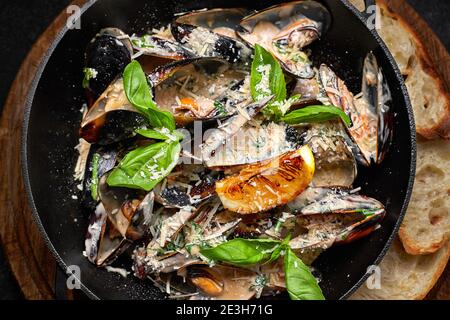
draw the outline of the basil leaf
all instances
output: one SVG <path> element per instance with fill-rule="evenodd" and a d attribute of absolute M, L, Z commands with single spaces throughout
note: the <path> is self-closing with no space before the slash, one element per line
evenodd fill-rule
<path fill-rule="evenodd" d="M 290 248 L 289 246 L 289 242 L 291 239 L 291 234 L 289 234 L 279 245 L 279 246 L 274 249 L 269 260 L 265 263 L 270 263 L 276 261 L 284 252 Z"/>
<path fill-rule="evenodd" d="M 275 59 L 271 53 L 266 50 L 260 45 L 256 44 L 254 58 L 252 63 L 250 85 L 252 98 L 255 102 L 269 96 L 274 95 L 273 102 L 263 109 L 264 114 L 269 117 L 277 117 L 281 116 L 285 113 L 279 108 L 279 104 L 284 102 L 286 98 L 286 84 L 284 74 L 279 62 Z"/>
<path fill-rule="evenodd" d="M 167 128 L 174 131 L 176 127 L 173 115 L 167 111 L 161 111 L 153 100 L 151 89 L 147 81 L 147 79 L 139 63 L 135 60 L 134 60 L 128 64 L 123 73 L 124 87 L 126 95 L 131 104 L 141 113 L 146 117 L 151 126 L 158 128 Z"/>
<path fill-rule="evenodd" d="M 181 133 L 177 131 L 172 131 L 171 133 L 168 129 L 164 128 L 162 130 L 146 129 L 139 129 L 134 132 L 138 133 L 138 134 L 150 139 L 168 141 L 179 141 L 183 139 L 185 137 Z"/>
<path fill-rule="evenodd" d="M 315 106 L 310 106 L 293 111 L 285 115 L 281 120 L 288 124 L 308 123 L 315 122 L 322 122 L 338 118 L 341 118 L 344 123 L 348 126 L 351 126 L 351 120 L 347 114 L 339 108 L 334 106 L 314 105 Z"/>
<path fill-rule="evenodd" d="M 181 148 L 180 143 L 176 142 L 167 143 L 166 141 L 153 144 L 138 148 L 128 153 L 119 164 L 111 173 L 107 179 L 108 185 L 116 187 L 125 187 L 135 189 L 142 189 L 148 191 L 152 190 L 154 186 L 167 176 L 176 165 L 178 161 Z"/>
<path fill-rule="evenodd" d="M 252 265 L 264 262 L 270 258 L 273 251 L 280 245 L 280 241 L 269 239 L 243 239 L 237 238 L 221 244 L 213 248 L 205 248 L 201 249 L 200 253 L 207 258 L 211 260 L 224 262 L 239 266 Z"/>
<path fill-rule="evenodd" d="M 166 141 L 164 140 L 169 140 L 169 137 L 166 135 L 155 130 L 151 129 L 139 129 L 134 132 L 138 133 L 138 134 L 150 139 L 161 140 Z"/>
<path fill-rule="evenodd" d="M 306 265 L 296 255 L 290 248 L 288 248 L 284 258 L 284 263 L 286 287 L 291 299 L 294 300 L 325 300 L 322 292 L 316 280 Z"/>

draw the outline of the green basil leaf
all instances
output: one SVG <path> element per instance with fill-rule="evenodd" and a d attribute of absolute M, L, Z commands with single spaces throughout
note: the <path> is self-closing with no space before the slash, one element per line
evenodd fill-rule
<path fill-rule="evenodd" d="M 138 148 L 128 153 L 119 164 L 111 173 L 108 177 L 107 181 L 108 185 L 118 187 L 125 187 L 135 189 L 142 189 L 148 191 L 152 190 L 154 186 L 167 176 L 176 165 L 178 161 L 181 149 L 180 143 L 176 142 L 167 143 L 166 141 L 153 144 Z"/>
<path fill-rule="evenodd" d="M 237 238 L 221 244 L 213 248 L 202 248 L 200 253 L 207 258 L 214 261 L 218 261 L 240 266 L 252 265 L 264 262 L 270 258 L 273 251 L 279 246 L 280 241 L 269 239 L 243 239 Z"/>
<path fill-rule="evenodd" d="M 153 100 L 150 86 L 140 64 L 135 60 L 134 60 L 128 64 L 123 73 L 124 87 L 127 98 L 139 112 L 143 114 L 149 122 L 151 126 L 158 128 L 167 128 L 174 131 L 176 127 L 173 115 L 167 111 L 161 111 Z"/>
<path fill-rule="evenodd" d="M 315 106 L 310 106 L 293 111 L 283 116 L 281 120 L 288 124 L 308 123 L 315 122 L 322 122 L 338 118 L 341 118 L 344 123 L 348 126 L 351 126 L 351 120 L 347 114 L 342 110 L 336 106 L 314 105 Z"/>
<path fill-rule="evenodd" d="M 274 249 L 269 260 L 265 263 L 270 263 L 275 261 L 285 252 L 290 248 L 289 246 L 289 242 L 291 239 L 291 234 L 289 234 L 279 245 L 279 246 Z"/>
<path fill-rule="evenodd" d="M 296 255 L 290 248 L 288 248 L 284 258 L 284 263 L 286 287 L 291 299 L 294 300 L 325 300 L 321 289 L 310 270 Z"/>
<path fill-rule="evenodd" d="M 158 140 L 162 140 L 164 141 L 169 140 L 169 137 L 166 135 L 155 130 L 151 129 L 139 129 L 135 131 L 135 132 L 147 138 L 152 139 Z"/>
<path fill-rule="evenodd" d="M 279 104 L 284 102 L 286 98 L 286 84 L 284 74 L 279 62 L 275 59 L 271 53 L 266 50 L 260 45 L 256 44 L 254 58 L 252 63 L 250 85 L 252 98 L 255 102 L 269 96 L 274 95 L 273 102 L 263 109 L 264 114 L 269 117 L 278 117 L 284 114 L 279 108 Z"/>
<path fill-rule="evenodd" d="M 170 132 L 167 128 L 163 128 L 163 129 L 156 130 L 152 129 L 139 129 L 135 131 L 136 133 L 150 139 L 168 141 L 179 141 L 183 139 L 184 138 L 183 134 L 177 131 L 174 131 Z"/>

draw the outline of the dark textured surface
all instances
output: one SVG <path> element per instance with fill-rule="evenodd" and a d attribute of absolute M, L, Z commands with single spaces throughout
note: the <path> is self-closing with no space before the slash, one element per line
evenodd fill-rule
<path fill-rule="evenodd" d="M 0 70 L 0 110 L 2 107 L 10 86 L 22 61 L 37 38 L 45 29 L 53 19 L 71 0 L 19 1 L 3 0 L 0 15 L 1 21 L 3 21 L 0 36 L 0 44 L 2 55 L 2 66 Z M 446 47 L 450 48 L 450 23 L 446 16 L 450 13 L 450 1 L 444 0 L 407 0 L 424 18 L 432 27 L 443 42 Z M 21 297 L 20 291 L 10 274 L 0 247 L 0 299 L 12 299 Z"/>

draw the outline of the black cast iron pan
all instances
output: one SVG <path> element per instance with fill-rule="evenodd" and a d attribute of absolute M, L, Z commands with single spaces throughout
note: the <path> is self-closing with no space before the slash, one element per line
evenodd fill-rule
<path fill-rule="evenodd" d="M 91 298 L 110 299 L 159 299 L 164 297 L 151 283 L 139 281 L 131 276 L 125 279 L 118 275 L 95 268 L 82 254 L 85 234 L 88 223 L 88 216 L 82 209 L 79 201 L 71 197 L 78 192 L 72 177 L 77 155 L 74 147 L 78 142 L 78 130 L 81 117 L 79 110 L 85 98 L 81 84 L 84 49 L 89 41 L 101 28 L 115 26 L 129 33 L 141 33 L 154 27 L 161 27 L 171 21 L 174 13 L 204 8 L 223 7 L 244 7 L 260 9 L 282 1 L 226 0 L 193 0 L 189 1 L 167 0 L 101 0 L 88 2 L 82 9 L 81 29 L 63 30 L 48 51 L 29 93 L 24 124 L 23 143 L 23 173 L 31 204 L 38 224 L 46 241 L 63 270 L 72 264 L 81 267 L 81 287 Z M 331 29 L 323 38 L 312 46 L 313 56 L 318 61 L 327 63 L 344 79 L 354 93 L 359 92 L 360 88 L 363 59 L 369 51 L 373 51 L 382 66 L 393 96 L 395 117 L 395 132 L 390 152 L 382 164 L 368 169 L 360 168 L 359 178 L 355 185 L 362 187 L 364 193 L 385 202 L 388 214 L 381 228 L 366 238 L 346 246 L 334 247 L 322 255 L 314 265 L 322 274 L 321 286 L 327 299 L 339 299 L 347 297 L 365 280 L 368 267 L 378 263 L 384 255 L 397 231 L 410 198 L 415 170 L 415 129 L 412 111 L 402 78 L 391 56 L 375 31 L 368 29 L 365 22 L 368 17 L 360 13 L 346 1 L 324 0 L 333 17 Z"/>

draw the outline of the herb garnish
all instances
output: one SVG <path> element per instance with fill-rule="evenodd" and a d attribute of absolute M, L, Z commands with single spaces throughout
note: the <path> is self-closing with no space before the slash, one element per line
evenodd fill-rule
<path fill-rule="evenodd" d="M 97 72 L 95 69 L 91 68 L 85 68 L 83 69 L 84 77 L 82 83 L 83 88 L 85 88 L 85 89 L 89 87 L 89 81 L 97 76 Z"/>
<path fill-rule="evenodd" d="M 176 126 L 172 113 L 165 111 L 161 111 L 153 100 L 149 84 L 140 64 L 134 60 L 125 68 L 123 76 L 124 80 L 124 87 L 127 98 L 140 113 L 143 114 L 148 122 L 154 129 L 139 129 L 135 132 L 150 139 L 161 140 L 165 141 L 138 148 L 128 153 L 110 174 L 107 179 L 108 185 L 116 187 L 125 187 L 135 189 L 142 189 L 148 191 L 152 190 L 154 186 L 167 176 L 178 163 L 181 146 L 179 142 L 183 137 L 180 133 L 175 131 Z"/>
<path fill-rule="evenodd" d="M 342 119 L 346 126 L 351 126 L 351 120 L 347 114 L 341 109 L 335 106 L 327 105 L 314 105 L 295 110 L 287 114 L 280 119 L 288 124 L 310 123 L 313 122 L 322 122 L 332 120 L 338 118 Z"/>
<path fill-rule="evenodd" d="M 92 171 L 90 189 L 92 198 L 95 200 L 98 200 L 98 169 L 100 157 L 99 153 L 95 153 L 93 157 L 92 164 Z"/>
<path fill-rule="evenodd" d="M 221 244 L 213 248 L 202 248 L 200 252 L 204 257 L 213 261 L 220 261 L 239 266 L 248 266 L 263 263 L 268 263 L 277 260 L 280 256 L 284 255 L 284 267 L 286 282 L 286 286 L 291 299 L 294 300 L 325 300 L 317 281 L 307 266 L 296 255 L 289 246 L 290 236 L 288 237 L 282 241 L 270 239 L 245 239 L 237 238 Z"/>
<path fill-rule="evenodd" d="M 254 58 L 252 63 L 250 85 L 252 97 L 254 101 L 259 101 L 262 99 L 273 95 L 274 97 L 271 102 L 262 111 L 265 116 L 272 119 L 277 120 L 287 112 L 290 107 L 300 96 L 296 96 L 286 100 L 286 83 L 283 71 L 279 62 L 275 59 L 271 53 L 266 50 L 260 45 L 256 44 Z"/>

